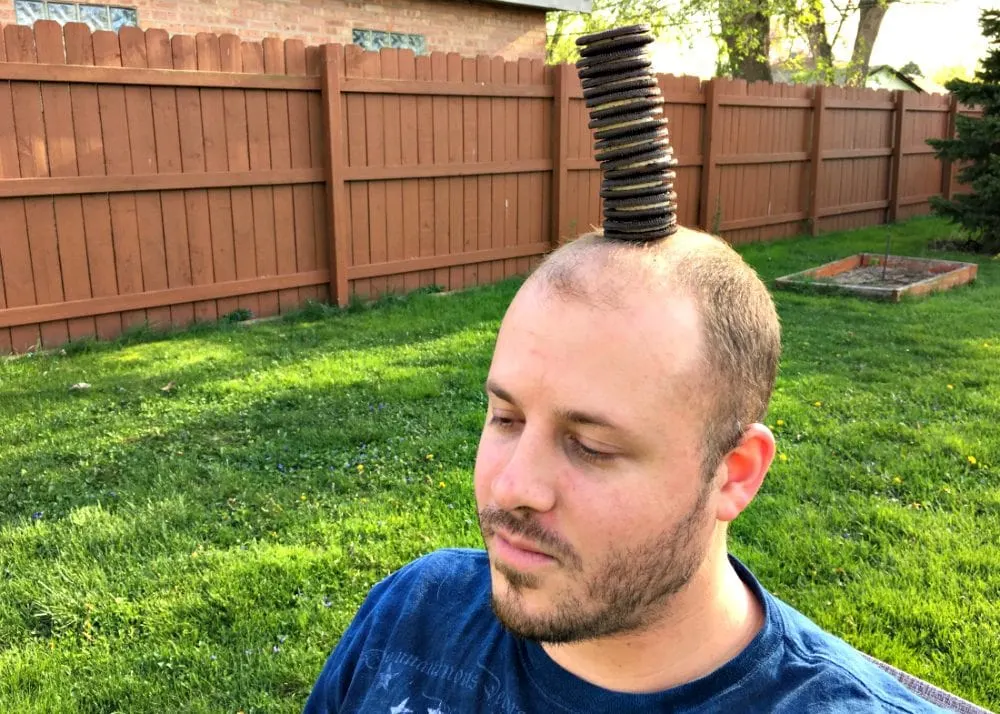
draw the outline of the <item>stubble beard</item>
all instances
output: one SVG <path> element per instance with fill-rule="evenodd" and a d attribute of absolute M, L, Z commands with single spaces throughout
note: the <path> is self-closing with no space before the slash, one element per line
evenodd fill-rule
<path fill-rule="evenodd" d="M 706 527 L 706 505 L 710 491 L 706 483 L 692 509 L 673 527 L 635 546 L 614 550 L 587 576 L 579 559 L 570 549 L 556 566 L 573 582 L 551 596 L 550 612 L 530 616 L 524 608 L 525 591 L 540 588 L 541 577 L 515 570 L 496 560 L 492 565 L 506 583 L 506 592 L 501 596 L 494 585 L 491 603 L 493 611 L 503 626 L 516 636 L 532 641 L 555 644 L 576 642 L 643 631 L 667 612 L 670 600 L 690 582 L 704 559 L 708 549 L 708 542 L 698 542 Z M 485 512 L 480 514 L 485 536 L 488 522 L 498 520 L 514 533 L 537 539 L 538 527 L 532 522 L 526 522 L 527 531 L 510 528 L 512 517 L 507 514 L 499 516 Z M 582 589 L 578 584 L 585 579 Z"/>

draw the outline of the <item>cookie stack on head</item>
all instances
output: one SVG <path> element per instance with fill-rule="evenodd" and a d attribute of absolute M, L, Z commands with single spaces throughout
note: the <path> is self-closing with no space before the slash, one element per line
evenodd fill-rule
<path fill-rule="evenodd" d="M 664 112 L 664 100 L 652 70 L 648 47 L 654 40 L 649 25 L 632 25 L 585 36 L 577 40 L 581 58 L 576 64 L 590 118 L 588 126 L 594 131 L 596 158 L 600 163 L 603 176 L 600 195 L 604 200 L 604 234 L 607 238 L 638 242 L 658 240 L 677 232 L 676 195 L 673 189 L 675 159 L 669 141 Z"/>

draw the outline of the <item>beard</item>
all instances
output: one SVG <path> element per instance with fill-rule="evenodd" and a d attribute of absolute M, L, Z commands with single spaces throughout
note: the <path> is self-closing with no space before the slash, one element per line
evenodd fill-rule
<path fill-rule="evenodd" d="M 706 505 L 711 488 L 706 483 L 690 511 L 673 526 L 640 543 L 628 547 L 612 549 L 593 569 L 585 570 L 580 558 L 567 543 L 547 532 L 535 521 L 516 517 L 504 511 L 488 507 L 479 513 L 484 540 L 497 526 L 538 543 L 556 558 L 558 567 L 571 581 L 551 596 L 548 613 L 533 615 L 526 612 L 523 601 L 525 591 L 539 588 L 542 584 L 539 576 L 515 570 L 496 560 L 492 565 L 507 581 L 507 593 L 500 597 L 494 585 L 491 606 L 500 623 L 513 634 L 524 639 L 553 644 L 576 642 L 641 631 L 662 616 L 671 599 L 689 583 L 705 558 L 709 542 L 698 540 L 707 522 Z"/>

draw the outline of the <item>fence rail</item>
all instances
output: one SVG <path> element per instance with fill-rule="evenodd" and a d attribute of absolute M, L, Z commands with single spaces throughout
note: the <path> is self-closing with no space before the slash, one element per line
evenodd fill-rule
<path fill-rule="evenodd" d="M 437 53 L 419 57 L 404 49 L 367 53 L 354 46 L 306 47 L 296 41 L 243 42 L 234 35 L 173 36 L 159 30 L 92 33 L 85 25 L 39 22 L 33 27 L 0 27 L 0 352 L 48 346 L 91 335 L 109 338 L 138 323 L 184 325 L 195 319 L 211 320 L 242 307 L 264 317 L 292 309 L 310 298 L 345 303 L 349 297 L 437 284 L 452 290 L 525 272 L 552 247 L 600 224 L 600 175 L 579 80 L 572 66 Z M 720 233 L 735 243 L 876 224 L 926 212 L 929 196 L 955 192 L 955 168 L 937 161 L 924 139 L 952 135 L 959 106 L 947 97 L 896 92 L 764 84 L 660 75 L 675 155 L 680 222 Z"/>

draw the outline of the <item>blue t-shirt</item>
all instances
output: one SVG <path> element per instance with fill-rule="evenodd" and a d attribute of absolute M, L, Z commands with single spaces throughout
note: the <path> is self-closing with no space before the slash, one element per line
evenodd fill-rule
<path fill-rule="evenodd" d="M 842 640 L 822 631 L 810 620 L 765 591 L 750 572 L 732 556 L 733 565 L 764 606 L 766 624 L 742 652 L 713 673 L 689 683 L 657 693 L 639 694 L 614 692 L 586 682 L 558 666 L 537 643 L 515 637 L 502 626 L 492 612 L 489 564 L 484 550 L 445 549 L 415 560 L 375 586 L 328 660 L 306 704 L 304 714 L 362 713 L 383 714 L 477 714 L 594 713 L 623 714 L 635 712 L 777 714 L 892 712 L 938 712 L 943 711 L 916 697 Z"/>

